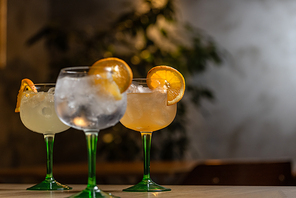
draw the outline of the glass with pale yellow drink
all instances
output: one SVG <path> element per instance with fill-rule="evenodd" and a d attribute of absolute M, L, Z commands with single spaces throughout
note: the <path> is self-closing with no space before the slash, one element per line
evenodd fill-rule
<path fill-rule="evenodd" d="M 34 132 L 43 134 L 45 141 L 46 145 L 47 157 L 47 171 L 46 175 L 45 180 L 27 189 L 28 190 L 68 190 L 73 188 L 62 184 L 56 181 L 53 176 L 53 150 L 54 138 L 56 133 L 62 132 L 70 128 L 70 127 L 61 122 L 56 113 L 54 103 L 55 83 L 46 83 L 34 84 L 31 80 L 27 79 L 23 79 L 21 85 L 18 96 L 18 100 L 17 105 L 15 112 L 20 112 L 20 117 L 23 124 L 29 129 Z"/>
<path fill-rule="evenodd" d="M 35 86 L 39 92 L 29 91 L 25 91 L 21 99 L 20 117 L 24 125 L 29 129 L 35 132 L 45 134 L 50 134 L 52 135 L 66 130 L 70 128 L 70 127 L 61 122 L 57 115 L 55 111 L 54 100 L 54 96 L 55 84 L 47 83 L 49 84 L 35 84 Z"/>

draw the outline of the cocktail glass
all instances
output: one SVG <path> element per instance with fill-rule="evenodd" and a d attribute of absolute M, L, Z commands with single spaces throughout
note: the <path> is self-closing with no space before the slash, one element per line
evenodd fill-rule
<path fill-rule="evenodd" d="M 174 120 L 176 113 L 177 107 L 177 103 L 169 106 L 167 104 L 167 93 L 164 89 L 160 87 L 152 90 L 148 87 L 146 83 L 146 79 L 134 79 L 132 83 L 127 92 L 127 108 L 125 113 L 123 117 L 120 121 L 124 126 L 135 131 L 140 131 L 143 145 L 144 163 L 144 172 L 142 181 L 137 184 L 133 186 L 123 190 L 124 191 L 137 192 L 149 192 L 170 191 L 170 189 L 166 188 L 155 183 L 150 177 L 150 156 L 151 140 L 153 131 L 156 131 L 166 127 Z"/>
<path fill-rule="evenodd" d="M 54 140 L 55 134 L 66 130 L 70 128 L 70 127 L 62 123 L 57 116 L 55 111 L 54 104 L 54 97 L 55 83 L 43 83 L 41 84 L 34 84 L 38 92 L 29 91 L 25 91 L 21 98 L 20 113 L 20 117 L 23 124 L 29 129 L 35 132 L 43 134 L 45 139 L 47 155 L 47 171 L 46 176 L 44 181 L 29 188 L 26 190 L 69 190 L 73 188 L 62 184 L 56 181 L 53 176 L 53 150 Z"/>
<path fill-rule="evenodd" d="M 61 70 L 57 80 L 57 83 L 55 97 L 55 105 L 58 116 L 64 123 L 76 129 L 84 131 L 86 137 L 88 154 L 88 166 L 89 170 L 88 175 L 88 183 L 86 189 L 71 197 L 116 197 L 104 192 L 99 189 L 96 184 L 96 154 L 98 134 L 101 129 L 107 128 L 112 126 L 119 122 L 126 109 L 126 93 L 123 93 L 122 99 L 118 100 L 114 99 L 114 97 L 104 89 L 104 86 L 99 79 L 105 79 L 112 81 L 111 73 L 106 68 L 106 71 L 102 71 L 105 75 L 89 75 L 89 67 L 74 67 L 70 68 L 65 68 Z"/>

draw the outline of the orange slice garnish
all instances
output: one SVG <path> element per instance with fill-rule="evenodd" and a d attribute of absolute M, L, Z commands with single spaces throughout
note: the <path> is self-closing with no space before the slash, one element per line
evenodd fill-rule
<path fill-rule="evenodd" d="M 37 92 L 37 90 L 33 82 L 29 79 L 24 79 L 21 81 L 21 85 L 17 96 L 17 102 L 15 110 L 15 112 L 20 112 L 20 105 L 21 99 L 23 95 L 23 92 L 28 90 L 30 91 Z"/>
<path fill-rule="evenodd" d="M 118 58 L 110 57 L 112 58 L 107 58 L 96 61 L 91 67 L 89 71 L 89 75 L 99 75 L 103 77 L 103 79 L 100 79 L 96 80 L 96 83 L 100 83 L 105 89 L 113 95 L 115 99 L 120 100 L 122 97 L 122 93 L 126 91 L 132 82 L 133 74 L 131 69 L 126 62 Z M 109 81 L 106 77 L 106 73 L 105 72 L 106 70 L 110 71 L 112 76 L 113 81 Z"/>
<path fill-rule="evenodd" d="M 158 66 L 151 68 L 147 75 L 147 84 L 150 89 L 160 88 L 168 90 L 167 91 L 167 103 L 168 105 L 172 105 L 180 101 L 182 98 L 184 94 L 185 90 L 185 81 L 183 75 L 177 70 L 171 67 L 167 66 Z"/>

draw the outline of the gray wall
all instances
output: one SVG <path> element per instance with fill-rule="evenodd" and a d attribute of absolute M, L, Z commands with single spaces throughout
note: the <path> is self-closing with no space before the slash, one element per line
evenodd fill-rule
<path fill-rule="evenodd" d="M 208 33 L 229 53 L 223 66 L 219 68 L 213 67 L 205 74 L 194 78 L 195 81 L 209 86 L 215 93 L 217 99 L 214 103 L 204 102 L 200 110 L 192 112 L 198 122 L 192 124 L 191 136 L 197 141 L 191 145 L 193 149 L 189 157 L 198 158 L 263 158 L 267 159 L 296 158 L 296 66 L 296 2 L 292 0 L 253 0 L 249 1 L 241 0 L 186 0 L 180 2 L 180 10 L 182 10 L 182 19 L 190 22 Z"/>

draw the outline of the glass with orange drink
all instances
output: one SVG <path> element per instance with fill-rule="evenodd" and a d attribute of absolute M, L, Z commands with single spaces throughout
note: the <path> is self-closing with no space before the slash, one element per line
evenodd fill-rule
<path fill-rule="evenodd" d="M 147 78 L 138 79 L 134 79 L 127 92 L 127 108 L 125 113 L 120 122 L 127 128 L 140 132 L 143 144 L 144 164 L 144 172 L 142 181 L 135 185 L 124 190 L 124 191 L 137 192 L 149 192 L 170 191 L 170 189 L 157 184 L 150 178 L 150 154 L 151 140 L 153 131 L 156 131 L 166 127 L 174 120 L 177 109 L 177 102 L 180 101 L 184 94 L 185 88 L 185 81 L 181 73 L 172 67 L 164 66 L 158 66 L 151 69 L 148 73 Z"/>

